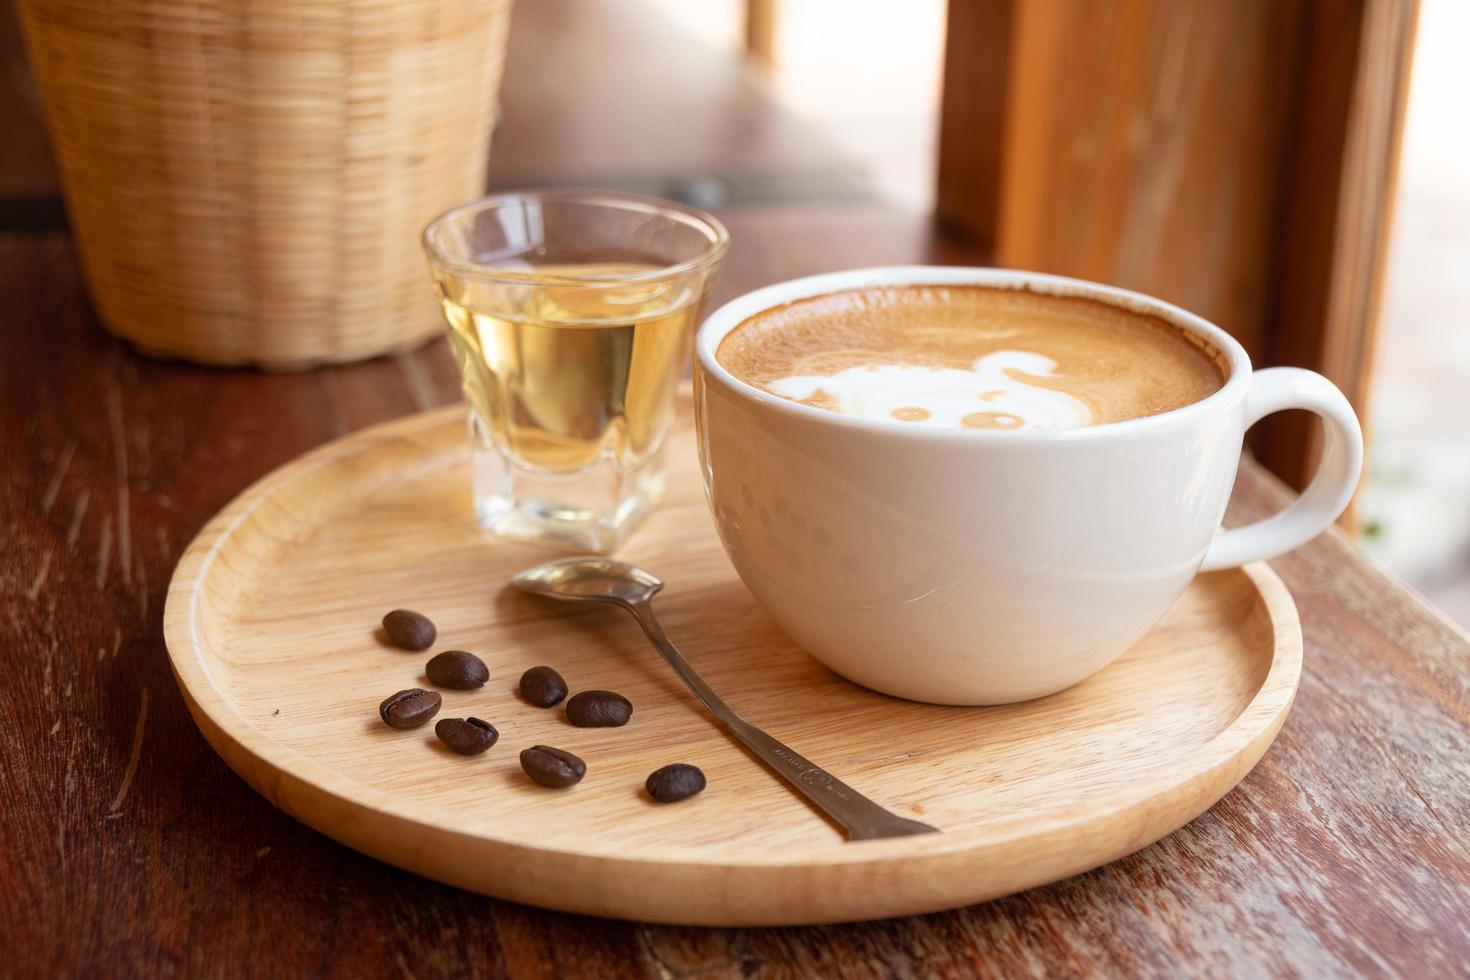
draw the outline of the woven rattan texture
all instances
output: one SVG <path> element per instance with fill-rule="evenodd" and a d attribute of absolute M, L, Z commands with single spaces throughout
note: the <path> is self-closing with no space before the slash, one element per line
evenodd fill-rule
<path fill-rule="evenodd" d="M 355 359 L 414 345 L 440 328 L 418 239 L 422 226 L 437 212 L 481 193 L 512 5 L 503 0 L 20 0 L 30 52 L 45 100 L 69 207 L 94 302 L 108 328 L 145 349 L 205 362 L 291 368 Z"/>

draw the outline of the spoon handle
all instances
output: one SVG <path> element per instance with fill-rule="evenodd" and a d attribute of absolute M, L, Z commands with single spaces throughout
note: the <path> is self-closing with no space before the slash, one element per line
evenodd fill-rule
<path fill-rule="evenodd" d="M 647 600 L 627 604 L 649 639 L 684 682 L 736 739 L 845 831 L 849 840 L 874 839 L 937 832 L 937 828 L 893 814 L 738 715 L 712 690 L 667 637 Z"/>

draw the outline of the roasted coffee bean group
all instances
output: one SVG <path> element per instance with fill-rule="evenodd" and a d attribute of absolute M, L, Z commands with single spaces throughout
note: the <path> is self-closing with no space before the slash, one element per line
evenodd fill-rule
<path fill-rule="evenodd" d="M 462 755 L 476 755 L 482 753 L 495 744 L 499 736 L 498 730 L 491 724 L 479 718 L 471 717 L 464 719 L 442 719 L 437 722 L 435 728 L 436 737 L 449 748 Z"/>
<path fill-rule="evenodd" d="M 627 724 L 633 711 L 630 700 L 614 692 L 599 690 L 582 691 L 567 700 L 568 688 L 565 679 L 553 668 L 543 665 L 524 671 L 519 684 L 520 695 L 530 704 L 548 709 L 566 700 L 567 721 L 578 727 L 620 727 Z M 586 762 L 566 750 L 537 744 L 519 753 L 521 768 L 533 782 L 548 788 L 565 788 L 580 782 L 586 774 Z M 456 690 L 481 688 L 489 680 L 489 670 L 480 658 L 466 651 L 448 650 L 431 657 L 424 671 L 435 686 Z M 436 692 L 416 688 L 399 691 L 383 701 L 379 709 L 381 720 L 394 729 L 411 729 L 424 725 L 440 711 L 444 698 Z M 493 724 L 477 717 L 439 719 L 435 726 L 435 736 L 452 751 L 467 756 L 482 754 L 497 743 L 500 734 Z M 674 803 L 700 793 L 706 786 L 705 775 L 695 766 L 677 762 L 650 773 L 645 786 L 650 797 L 661 803 Z M 405 650 L 422 651 L 434 644 L 438 630 L 428 618 L 410 610 L 396 609 L 383 617 L 383 627 L 393 645 Z"/>
<path fill-rule="evenodd" d="M 431 658 L 426 665 L 426 673 L 430 681 L 440 687 L 458 690 L 467 690 L 482 687 L 489 678 L 489 672 L 482 660 L 473 654 L 459 650 L 450 650 L 438 654 Z"/>
<path fill-rule="evenodd" d="M 611 691 L 590 690 L 577 693 L 567 701 L 566 710 L 568 720 L 576 727 L 620 727 L 628 723 L 633 710 L 630 700 Z"/>
<path fill-rule="evenodd" d="M 431 646 L 436 639 L 437 633 L 435 625 L 426 617 L 416 612 L 403 609 L 396 609 L 385 615 L 382 621 L 383 627 L 392 644 L 404 650 L 421 651 Z"/>
<path fill-rule="evenodd" d="M 442 704 L 442 698 L 439 693 L 415 688 L 398 691 L 383 701 L 380 706 L 380 716 L 385 723 L 396 729 L 410 729 L 423 725 L 437 714 Z"/>
<path fill-rule="evenodd" d="M 549 666 L 537 666 L 526 671 L 520 679 L 519 690 L 524 699 L 535 706 L 546 708 L 560 703 L 567 695 L 567 686 L 560 674 Z"/>
<path fill-rule="evenodd" d="M 520 752 L 520 761 L 522 768 L 531 779 L 540 785 L 551 788 L 564 788 L 575 784 L 583 778 L 586 772 L 586 766 L 582 759 L 562 749 L 541 745 L 537 745 Z"/>
<path fill-rule="evenodd" d="M 706 778 L 700 769 L 692 765 L 681 763 L 676 763 L 660 768 L 648 776 L 645 787 L 650 797 L 661 803 L 671 803 L 686 799 L 700 793 L 706 786 Z"/>

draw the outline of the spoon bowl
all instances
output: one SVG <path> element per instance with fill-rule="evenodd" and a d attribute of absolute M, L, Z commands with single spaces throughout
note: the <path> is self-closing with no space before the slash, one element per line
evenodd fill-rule
<path fill-rule="evenodd" d="M 626 562 L 598 556 L 581 556 L 550 561 L 519 573 L 512 578 L 512 585 L 525 592 L 565 601 L 601 601 L 629 605 L 648 601 L 665 586 L 657 576 Z"/>

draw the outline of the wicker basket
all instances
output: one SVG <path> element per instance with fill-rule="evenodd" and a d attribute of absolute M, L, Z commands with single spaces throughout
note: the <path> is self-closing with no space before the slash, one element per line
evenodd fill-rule
<path fill-rule="evenodd" d="M 93 299 L 107 327 L 146 350 L 216 364 L 252 363 L 287 369 L 362 358 L 415 345 L 442 329 L 418 241 L 421 229 L 434 214 L 481 193 L 510 16 L 510 0 L 20 0 L 30 55 L 45 99 L 74 230 Z"/>

